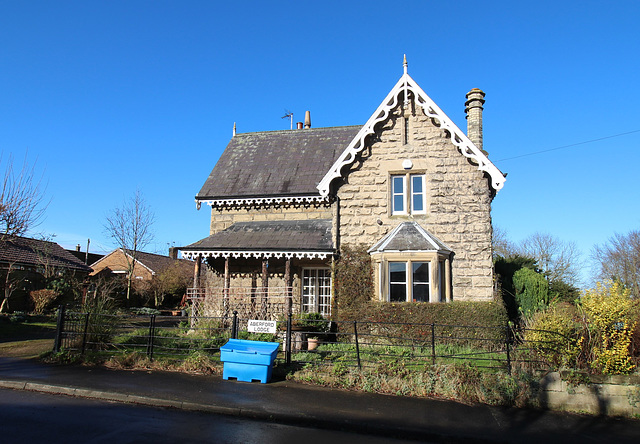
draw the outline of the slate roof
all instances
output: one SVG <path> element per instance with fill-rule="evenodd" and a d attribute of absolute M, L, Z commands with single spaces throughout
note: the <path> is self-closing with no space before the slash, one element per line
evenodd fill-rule
<path fill-rule="evenodd" d="M 403 222 L 372 247 L 368 252 L 401 251 L 445 251 L 452 252 L 452 249 L 432 234 L 415 222 Z"/>
<path fill-rule="evenodd" d="M 90 273 L 92 269 L 56 243 L 47 241 L 23 237 L 12 236 L 0 242 L 0 263 L 13 263 L 31 267 L 41 267 L 45 264 L 58 268 L 66 269 Z"/>
<path fill-rule="evenodd" d="M 297 130 L 261 132 L 238 134 L 232 138 L 196 198 L 198 200 L 244 197 L 275 196 L 317 195 L 318 191 L 316 187 L 341 153 L 357 134 L 361 126 L 348 126 L 346 127 L 316 128 Z"/>
<path fill-rule="evenodd" d="M 331 220 L 301 220 L 297 221 L 272 221 L 250 222 L 238 222 L 226 229 L 181 249 L 185 250 L 252 251 L 332 251 Z"/>

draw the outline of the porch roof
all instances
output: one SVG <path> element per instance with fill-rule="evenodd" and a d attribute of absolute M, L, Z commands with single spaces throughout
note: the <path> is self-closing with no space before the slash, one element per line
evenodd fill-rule
<path fill-rule="evenodd" d="M 378 253 L 392 251 L 437 251 L 447 253 L 454 251 L 434 235 L 415 222 L 403 222 L 393 229 L 389 234 L 384 237 L 369 250 L 369 253 Z"/>
<path fill-rule="evenodd" d="M 314 220 L 239 222 L 234 224 L 224 230 L 185 247 L 180 248 L 183 257 L 191 259 L 198 257 L 244 257 L 267 258 L 275 257 L 298 258 L 328 258 L 334 253 L 331 234 L 332 220 Z"/>

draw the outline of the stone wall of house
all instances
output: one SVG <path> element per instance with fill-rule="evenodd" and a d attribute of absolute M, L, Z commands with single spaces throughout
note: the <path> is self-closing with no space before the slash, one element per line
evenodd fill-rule
<path fill-rule="evenodd" d="M 488 180 L 450 141 L 447 134 L 439 128 L 418 108 L 403 110 L 401 103 L 390 115 L 389 119 L 378 127 L 375 141 L 360 156 L 361 160 L 352 166 L 345 183 L 338 188 L 338 203 L 340 207 L 340 244 L 365 244 L 369 248 L 400 223 L 409 220 L 416 221 L 447 244 L 455 253 L 452 263 L 453 299 L 458 300 L 489 300 L 493 297 L 491 240 L 492 234 L 490 209 L 492 197 Z M 426 173 L 427 211 L 425 215 L 392 216 L 390 206 L 390 173 Z M 405 170 L 402 164 L 407 158 L 414 164 L 410 170 Z"/>
<path fill-rule="evenodd" d="M 289 204 L 287 205 L 282 205 L 260 206 L 248 208 L 221 208 L 213 207 L 211 211 L 211 216 L 210 235 L 222 231 L 237 222 L 262 221 L 306 220 L 315 219 L 332 219 L 332 210 L 330 204 Z"/>

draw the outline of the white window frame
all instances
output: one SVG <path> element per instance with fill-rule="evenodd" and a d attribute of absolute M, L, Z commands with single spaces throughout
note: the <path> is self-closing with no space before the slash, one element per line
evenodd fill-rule
<path fill-rule="evenodd" d="M 426 200 L 426 179 L 424 173 L 407 173 L 403 174 L 390 174 L 390 183 L 391 215 L 426 214 L 427 201 Z M 422 210 L 414 210 L 414 198 L 421 198 L 422 204 Z M 422 189 L 419 193 L 414 190 L 414 179 L 419 179 Z M 396 208 L 396 196 L 402 196 L 402 209 Z M 402 190 L 397 190 L 395 184 L 397 179 L 402 179 Z"/>
<path fill-rule="evenodd" d="M 412 214 L 426 214 L 426 182 L 424 174 L 410 174 L 409 177 L 411 190 L 410 197 L 410 206 Z M 422 202 L 422 210 L 415 210 L 414 197 L 416 197 L 419 196 Z M 418 194 L 414 189 L 414 179 L 419 179 L 420 181 L 422 190 Z"/>
<path fill-rule="evenodd" d="M 432 278 L 431 274 L 432 270 L 432 265 L 430 260 L 409 260 L 405 261 L 399 260 L 391 260 L 387 262 L 386 272 L 387 274 L 387 302 L 416 302 L 413 296 L 414 290 L 416 285 L 425 285 L 427 288 L 427 296 L 426 301 L 419 301 L 428 303 L 432 301 Z M 426 264 L 428 281 L 426 282 L 414 282 L 415 277 L 414 264 Z M 402 284 L 404 282 L 405 288 L 405 301 L 391 301 L 392 285 Z M 391 275 L 392 264 L 404 264 L 404 281 L 392 282 Z"/>
<path fill-rule="evenodd" d="M 331 269 L 326 267 L 305 267 L 302 271 L 302 276 L 301 289 L 302 295 L 301 299 L 303 312 L 317 312 L 326 317 L 331 316 L 332 292 Z"/>
<path fill-rule="evenodd" d="M 406 183 L 406 175 L 391 175 L 391 200 L 392 214 L 396 215 L 400 214 L 404 215 L 407 214 L 406 207 L 407 209 L 407 199 L 406 192 L 407 188 Z M 402 196 L 402 208 L 396 208 L 396 196 Z M 396 187 L 396 179 L 402 179 L 402 189 L 397 191 Z"/>

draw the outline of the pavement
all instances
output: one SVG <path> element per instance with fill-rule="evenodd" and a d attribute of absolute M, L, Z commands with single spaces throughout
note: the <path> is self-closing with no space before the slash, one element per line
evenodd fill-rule
<path fill-rule="evenodd" d="M 455 443 L 567 443 L 578 442 L 583 444 L 593 442 L 640 443 L 640 421 L 631 419 L 597 417 L 539 410 L 507 408 L 482 405 L 468 405 L 451 401 L 381 395 L 311 386 L 284 380 L 273 380 L 266 384 L 222 380 L 222 376 L 210 376 L 158 371 L 132 371 L 70 365 L 46 365 L 35 360 L 0 357 L 0 388 L 25 390 L 192 411 L 198 411 L 272 421 L 285 424 L 307 426 L 420 441 Z"/>

